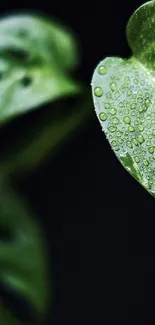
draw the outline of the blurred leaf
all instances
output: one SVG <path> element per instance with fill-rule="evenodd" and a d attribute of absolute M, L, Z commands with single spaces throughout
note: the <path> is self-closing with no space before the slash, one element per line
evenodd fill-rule
<path fill-rule="evenodd" d="M 42 234 L 38 225 L 36 225 L 28 208 L 24 201 L 16 195 L 7 183 L 1 177 L 0 184 L 0 227 L 1 231 L 8 231 L 10 234 L 10 239 L 5 241 L 0 236 L 0 281 L 5 285 L 18 292 L 28 300 L 32 305 L 35 311 L 41 316 L 45 312 L 47 304 L 47 277 L 45 264 L 46 262 L 45 252 L 42 238 Z M 3 318 L 6 317 L 9 319 L 10 315 L 6 313 L 6 309 L 1 306 L 0 309 L 0 323 L 8 324 L 3 322 Z"/>
<path fill-rule="evenodd" d="M 12 118 L 35 108 L 49 101 L 52 101 L 60 97 L 71 95 L 81 92 L 79 84 L 74 82 L 68 75 L 68 70 L 73 69 L 78 62 L 76 45 L 72 35 L 63 27 L 61 27 L 47 18 L 34 15 L 28 15 L 24 14 L 11 16 L 0 20 L 0 95 L 1 99 L 0 104 L 0 120 L 1 124 Z"/>
<path fill-rule="evenodd" d="M 1 303 L 0 308 L 0 324 L 3 325 L 20 325 L 18 321 L 15 319 L 16 318 L 12 316 L 8 310 L 6 310 L 6 309 Z"/>
<path fill-rule="evenodd" d="M 93 97 L 97 116 L 109 142 L 119 160 L 126 169 L 151 195 L 155 196 L 155 104 L 155 44 L 154 40 L 155 34 L 155 1 L 150 1 L 143 5 L 134 13 L 129 22 L 127 28 L 127 35 L 130 46 L 133 51 L 133 56 L 127 60 L 119 58 L 107 58 L 98 64 L 93 76 L 92 85 Z"/>
<path fill-rule="evenodd" d="M 92 104 L 90 93 L 86 91 L 85 96 L 81 97 L 74 105 L 68 108 L 66 107 L 61 107 L 64 103 L 60 102 L 58 107 L 55 109 L 50 109 L 44 114 L 45 110 L 44 109 L 40 111 L 40 115 L 39 121 L 35 121 L 35 125 L 32 124 L 31 129 L 27 133 L 27 126 L 25 126 L 25 132 L 23 131 L 24 135 L 20 142 L 20 135 L 18 133 L 13 144 L 11 142 L 11 148 L 6 147 L 6 152 L 2 152 L 0 161 L 0 165 L 1 171 L 8 173 L 14 173 L 18 174 L 21 173 L 30 172 L 38 166 L 43 163 L 44 160 L 48 158 L 48 155 L 51 155 L 61 148 L 61 145 L 68 139 L 72 136 L 73 131 L 78 130 L 80 125 L 89 125 L 90 119 L 93 115 Z"/>

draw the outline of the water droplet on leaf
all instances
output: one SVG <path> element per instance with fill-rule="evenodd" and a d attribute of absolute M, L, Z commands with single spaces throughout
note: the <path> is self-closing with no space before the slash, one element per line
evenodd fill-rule
<path fill-rule="evenodd" d="M 144 141 L 144 139 L 142 135 L 139 135 L 138 137 L 138 141 L 141 145 Z"/>
<path fill-rule="evenodd" d="M 137 155 L 134 159 L 136 163 L 139 163 L 140 161 L 139 157 Z"/>
<path fill-rule="evenodd" d="M 117 146 L 117 142 L 116 141 L 113 141 L 111 142 L 112 146 L 115 146 L 113 147 Z"/>
<path fill-rule="evenodd" d="M 107 73 L 107 69 L 103 66 L 99 66 L 98 70 L 99 74 L 104 75 Z"/>
<path fill-rule="evenodd" d="M 107 119 L 107 115 L 105 113 L 101 113 L 100 112 L 99 117 L 101 121 L 106 121 Z"/>
<path fill-rule="evenodd" d="M 112 126 L 108 128 L 109 131 L 113 133 L 114 132 L 116 131 L 116 127 L 114 126 Z"/>
<path fill-rule="evenodd" d="M 148 166 L 149 165 L 149 161 L 145 159 L 144 160 L 143 162 L 145 166 Z"/>
<path fill-rule="evenodd" d="M 113 115 L 115 115 L 117 111 L 115 110 L 117 109 L 113 108 L 110 110 L 110 114 Z"/>
<path fill-rule="evenodd" d="M 113 81 L 110 85 L 111 90 L 114 91 L 118 88 L 117 87 L 116 83 L 113 83 Z"/>
<path fill-rule="evenodd" d="M 154 152 L 154 147 L 150 147 L 148 150 L 150 154 L 153 154 Z"/>
<path fill-rule="evenodd" d="M 96 87 L 94 90 L 94 95 L 98 97 L 101 97 L 103 94 L 102 88 L 100 87 Z"/>
<path fill-rule="evenodd" d="M 130 124 L 131 120 L 129 116 L 125 116 L 123 120 L 126 124 Z"/>
<path fill-rule="evenodd" d="M 113 121 L 114 124 L 118 124 L 119 123 L 119 119 L 118 118 L 114 118 Z"/>
<path fill-rule="evenodd" d="M 128 129 L 129 129 L 130 132 L 133 132 L 134 131 L 134 127 L 130 125 Z"/>

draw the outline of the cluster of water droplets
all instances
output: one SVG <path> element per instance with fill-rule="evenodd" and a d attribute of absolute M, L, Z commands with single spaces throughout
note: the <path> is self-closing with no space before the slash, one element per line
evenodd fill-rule
<path fill-rule="evenodd" d="M 128 41 L 133 52 L 135 57 L 143 64 L 148 68 L 151 70 L 155 70 L 155 44 L 154 40 L 155 36 L 155 1 L 150 1 L 140 7 L 132 16 L 129 21 L 127 27 L 127 33 Z"/>
<path fill-rule="evenodd" d="M 150 189 L 155 183 L 155 102 L 155 98 L 153 95 L 155 92 L 155 88 L 152 84 L 152 80 L 149 75 L 146 69 L 139 66 L 139 64 L 133 59 L 127 61 L 117 58 L 108 58 L 98 66 L 94 75 L 92 84 L 94 95 L 94 101 L 97 114 L 103 129 L 111 145 L 114 149 L 118 157 L 124 156 L 128 153 L 132 158 L 135 165 L 145 181 L 147 178 L 147 185 Z"/>

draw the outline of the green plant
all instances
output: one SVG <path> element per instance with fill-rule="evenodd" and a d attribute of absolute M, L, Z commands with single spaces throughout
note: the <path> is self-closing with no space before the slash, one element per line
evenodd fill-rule
<path fill-rule="evenodd" d="M 12 175 L 16 177 L 20 174 L 24 175 L 34 169 L 70 135 L 87 118 L 92 114 L 90 109 L 91 99 L 84 86 L 78 81 L 72 80 L 71 73 L 78 65 L 77 45 L 73 36 L 67 29 L 45 17 L 35 14 L 16 14 L 0 19 L 0 112 L 1 134 L 8 134 L 11 127 L 15 137 L 4 144 L 0 159 L 0 280 L 4 287 L 8 286 L 25 298 L 33 308 L 35 316 L 34 321 L 38 323 L 43 320 L 48 304 L 48 293 L 47 286 L 48 276 L 46 252 L 44 245 L 44 239 L 41 228 L 35 220 L 25 201 L 17 191 L 14 183 L 12 184 Z M 5 325 L 17 325 L 21 322 L 8 310 L 3 299 L 0 308 L 0 324 Z M 15 119 L 22 125 L 21 116 L 25 117 L 38 109 L 39 114 L 35 116 L 35 123 L 30 124 L 28 119 L 22 137 L 16 129 Z M 71 97 L 74 101 L 73 109 L 68 112 L 63 101 Z M 7 234 L 7 240 L 3 239 L 3 234 Z M 49 107 L 45 107 L 46 103 L 50 103 Z"/>
<path fill-rule="evenodd" d="M 0 281 L 7 287 L 17 292 L 22 296 L 32 305 L 35 315 L 38 315 L 40 319 L 46 310 L 48 301 L 47 280 L 45 249 L 43 242 L 43 235 L 34 218 L 30 210 L 27 206 L 27 203 L 13 191 L 5 178 L 1 175 L 0 184 L 0 196 L 1 200 L 0 209 L 0 226 L 4 233 L 9 233 L 10 241 L 2 242 L 0 244 Z M 6 306 L 1 303 L 0 310 L 0 321 L 2 325 L 11 324 L 18 324 L 19 322 L 6 310 Z"/>
<path fill-rule="evenodd" d="M 155 1 L 150 1 L 138 8 L 129 21 L 127 27 L 127 37 L 129 45 L 133 52 L 133 56 L 129 59 L 125 59 L 114 57 L 109 57 L 100 62 L 95 70 L 92 81 L 92 86 L 93 98 L 97 116 L 104 132 L 114 152 L 121 163 L 125 168 L 151 195 L 155 196 L 155 46 L 154 41 L 155 19 Z"/>
<path fill-rule="evenodd" d="M 48 154 L 83 122 L 85 117 L 91 114 L 89 96 L 87 96 L 85 86 L 78 81 L 74 81 L 70 76 L 77 66 L 79 61 L 78 54 L 78 47 L 70 31 L 46 17 L 35 14 L 20 14 L 6 17 L 0 20 L 0 35 L 4 35 L 0 39 L 0 94 L 1 98 L 0 107 L 0 123 L 4 126 L 16 118 L 35 110 L 39 109 L 40 114 L 32 127 L 29 124 L 29 132 L 25 129 L 25 134 L 19 139 L 18 133 L 14 141 L 1 152 L 0 165 L 2 171 L 8 174 L 31 171 L 35 167 L 39 165 Z M 76 101 L 72 110 L 68 115 L 64 104 L 59 103 L 59 109 L 54 109 L 55 102 L 66 99 L 70 97 L 74 98 L 76 95 Z M 44 105 L 50 102 L 51 104 L 50 108 L 45 110 Z"/>

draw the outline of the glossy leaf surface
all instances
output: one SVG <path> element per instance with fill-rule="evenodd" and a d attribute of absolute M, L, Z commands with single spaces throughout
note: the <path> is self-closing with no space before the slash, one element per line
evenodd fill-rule
<path fill-rule="evenodd" d="M 99 63 L 94 73 L 92 81 L 92 89 L 94 102 L 96 113 L 105 134 L 118 159 L 131 175 L 151 194 L 155 197 L 155 81 L 154 76 L 155 60 L 155 1 L 150 1 L 142 6 L 134 13 L 129 22 L 127 28 L 127 35 L 130 46 L 133 52 L 133 56 L 129 60 L 115 57 L 107 58 Z"/>

